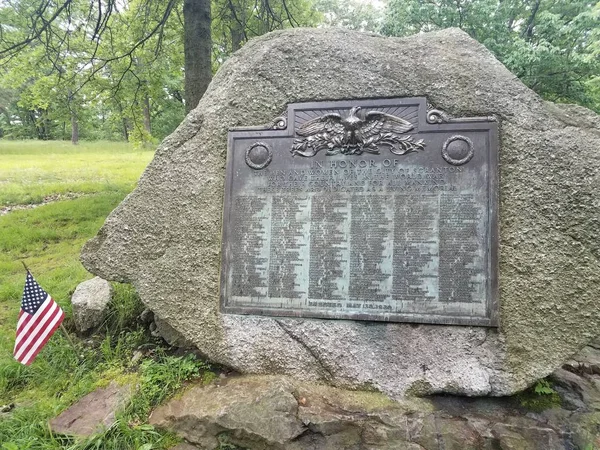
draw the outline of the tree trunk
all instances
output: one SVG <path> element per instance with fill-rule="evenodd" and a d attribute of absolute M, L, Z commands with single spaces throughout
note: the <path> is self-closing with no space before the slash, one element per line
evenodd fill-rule
<path fill-rule="evenodd" d="M 72 91 L 68 88 L 67 102 L 70 113 L 71 121 L 71 141 L 73 145 L 77 145 L 79 141 L 79 133 L 78 120 L 76 112 L 73 105 L 74 96 Z"/>
<path fill-rule="evenodd" d="M 123 108 L 120 100 L 116 98 L 116 103 L 121 119 L 124 140 L 128 142 L 129 140 L 129 124 L 127 119 L 125 115 L 124 114 Z"/>
<path fill-rule="evenodd" d="M 124 140 L 128 142 L 129 138 L 128 130 L 129 128 L 127 119 L 124 117 L 122 117 L 123 134 Z"/>
<path fill-rule="evenodd" d="M 230 23 L 230 31 L 232 46 L 232 53 L 240 49 L 245 38 L 245 27 L 246 29 L 245 11 L 243 7 L 237 10 L 232 0 L 228 0 L 228 6 L 230 15 L 229 19 Z"/>
<path fill-rule="evenodd" d="M 151 126 L 150 109 L 150 105 L 149 98 L 147 94 L 144 95 L 143 110 L 143 118 L 144 128 L 146 132 L 150 135 L 151 135 Z"/>
<path fill-rule="evenodd" d="M 185 67 L 185 100 L 186 112 L 190 111 L 196 107 L 200 99 L 206 90 L 212 78 L 211 55 L 211 5 L 210 0 L 184 0 L 183 10 L 184 20 L 184 45 Z"/>
<path fill-rule="evenodd" d="M 11 120 L 11 116 L 7 108 L 3 106 L 0 106 L 0 112 L 6 117 L 7 123 L 9 126 L 12 125 Z"/>
<path fill-rule="evenodd" d="M 536 0 L 536 2 L 533 6 L 531 13 L 526 26 L 523 31 L 521 36 L 525 38 L 526 36 L 528 41 L 530 40 L 533 35 L 533 31 L 535 18 L 540 6 L 541 0 Z"/>
<path fill-rule="evenodd" d="M 244 35 L 243 31 L 240 31 L 239 27 L 235 24 L 234 24 L 231 30 L 232 50 L 233 53 L 241 48 L 244 37 Z"/>
<path fill-rule="evenodd" d="M 78 121 L 75 113 L 73 111 L 71 114 L 71 141 L 73 145 L 77 145 L 79 140 L 79 134 Z"/>
<path fill-rule="evenodd" d="M 41 109 L 38 110 L 39 114 L 39 120 L 35 118 L 35 111 L 32 111 L 33 116 L 36 124 L 36 128 L 38 132 L 38 140 L 49 140 L 49 122 L 47 116 L 47 110 Z"/>

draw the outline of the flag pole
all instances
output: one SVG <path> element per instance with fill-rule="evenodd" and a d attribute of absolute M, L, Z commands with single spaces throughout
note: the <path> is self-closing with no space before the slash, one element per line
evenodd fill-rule
<path fill-rule="evenodd" d="M 64 335 L 68 341 L 75 352 L 78 359 L 80 358 L 77 354 L 77 349 L 74 343 L 63 324 L 61 323 L 59 327 L 61 331 Z M 30 271 L 26 264 L 22 259 L 21 261 L 27 273 L 30 274 Z"/>
<path fill-rule="evenodd" d="M 77 349 L 74 343 L 63 324 L 61 323 L 59 327 L 69 342 L 75 352 L 77 359 L 79 359 L 79 357 L 77 353 Z"/>

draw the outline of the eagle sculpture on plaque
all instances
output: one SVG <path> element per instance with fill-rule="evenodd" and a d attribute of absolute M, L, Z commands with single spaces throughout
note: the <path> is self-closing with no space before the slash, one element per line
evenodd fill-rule
<path fill-rule="evenodd" d="M 380 146 L 387 146 L 393 154 L 402 155 L 424 149 L 425 145 L 423 140 L 414 141 L 413 136 L 405 134 L 415 128 L 412 123 L 399 117 L 379 111 L 369 111 L 361 117 L 360 112 L 362 107 L 356 106 L 351 108 L 345 117 L 337 113 L 328 113 L 308 121 L 304 123 L 296 129 L 296 133 L 299 138 L 295 139 L 291 151 L 293 156 L 298 155 L 311 158 L 324 149 L 330 155 L 342 154 L 347 155 L 359 155 L 363 153 L 380 154 Z"/>

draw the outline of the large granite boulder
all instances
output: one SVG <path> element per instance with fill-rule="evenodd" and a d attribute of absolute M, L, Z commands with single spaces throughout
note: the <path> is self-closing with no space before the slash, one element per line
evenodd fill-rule
<path fill-rule="evenodd" d="M 600 118 L 586 108 L 546 103 L 517 79 L 482 46 L 457 29 L 398 39 L 340 30 L 295 29 L 274 33 L 252 40 L 223 65 L 200 102 L 173 134 L 164 140 L 135 190 L 109 217 L 97 236 L 84 247 L 81 260 L 90 271 L 108 279 L 133 283 L 146 305 L 193 343 L 210 359 L 247 373 L 281 373 L 311 380 L 323 380 L 338 386 L 373 388 L 397 397 L 407 392 L 421 394 L 444 392 L 471 395 L 505 395 L 523 389 L 564 362 L 598 333 L 600 322 L 600 195 Z M 224 172 L 228 127 L 266 124 L 283 112 L 289 102 L 404 96 L 426 96 L 433 105 L 456 117 L 496 115 L 500 128 L 500 328 L 492 328 L 262 317 L 220 314 L 219 306 L 219 280 Z"/>

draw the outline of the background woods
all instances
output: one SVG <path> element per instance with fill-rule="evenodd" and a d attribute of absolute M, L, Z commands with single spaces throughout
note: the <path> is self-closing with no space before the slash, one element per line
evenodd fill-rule
<path fill-rule="evenodd" d="M 101 0 L 97 2 L 78 0 L 1 0 L 0 5 L 0 137 L 15 139 L 71 139 L 74 144 L 80 139 L 104 139 L 146 142 L 163 138 L 179 124 L 186 112 L 195 106 L 207 87 L 214 72 L 226 58 L 252 38 L 276 29 L 301 26 L 338 26 L 392 36 L 400 36 L 450 27 L 460 27 L 488 48 L 527 85 L 550 101 L 577 103 L 600 112 L 600 3 L 580 0 L 565 2 L 557 0 L 412 0 L 367 1 L 315 0 Z"/>

